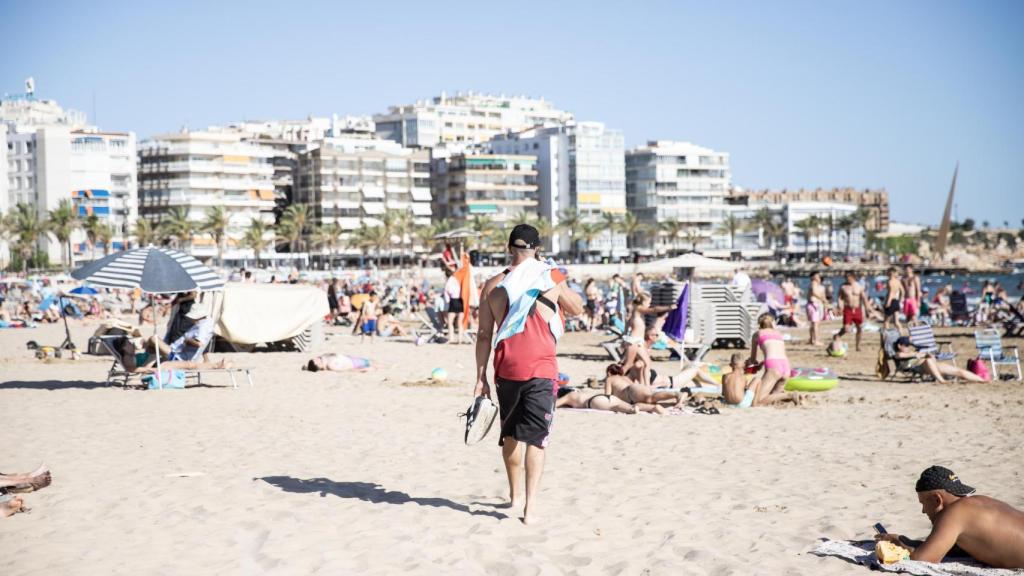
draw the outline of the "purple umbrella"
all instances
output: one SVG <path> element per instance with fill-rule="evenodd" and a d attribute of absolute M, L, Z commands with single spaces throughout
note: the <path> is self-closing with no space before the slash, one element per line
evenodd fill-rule
<path fill-rule="evenodd" d="M 684 338 L 688 316 L 689 292 L 689 282 L 684 287 L 677 302 L 677 308 L 669 313 L 662 329 L 665 334 L 677 342 L 682 342 Z"/>
<path fill-rule="evenodd" d="M 766 302 L 771 305 L 780 306 L 785 302 L 784 294 L 780 286 L 768 280 L 754 279 L 751 283 L 751 290 L 758 302 Z"/>

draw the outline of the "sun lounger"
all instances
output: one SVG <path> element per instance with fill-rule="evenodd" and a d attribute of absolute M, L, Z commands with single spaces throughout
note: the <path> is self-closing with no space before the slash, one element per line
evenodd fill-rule
<path fill-rule="evenodd" d="M 129 371 L 125 368 L 121 351 L 114 343 L 125 337 L 120 335 L 112 335 L 99 337 L 103 346 L 113 359 L 111 366 L 108 370 L 106 382 L 109 384 L 120 379 L 123 387 L 127 387 L 131 379 L 140 378 L 146 374 Z M 202 385 L 202 375 L 216 372 L 227 373 L 231 380 L 233 389 L 238 389 L 236 374 L 244 373 L 250 386 L 254 386 L 251 369 L 246 367 L 232 367 L 228 368 L 214 368 L 193 370 L 183 369 L 187 378 L 194 379 L 197 385 Z"/>
<path fill-rule="evenodd" d="M 1003 346 L 998 331 L 993 328 L 974 332 L 975 342 L 980 358 L 989 362 L 993 379 L 999 380 L 998 365 L 1011 365 L 1015 367 L 1018 380 L 1022 380 L 1022 375 L 1019 352 L 1017 346 Z M 1012 354 L 1007 352 L 1012 350 Z"/>
<path fill-rule="evenodd" d="M 936 340 L 932 326 L 924 322 L 914 322 L 909 327 L 909 337 L 911 342 L 918 350 L 932 354 L 938 361 L 949 361 L 956 365 L 955 357 L 956 353 L 952 347 L 952 342 L 944 340 L 940 341 Z M 943 347 L 947 348 L 944 352 Z"/>
<path fill-rule="evenodd" d="M 910 367 L 907 360 L 901 360 L 896 357 L 896 342 L 902 335 L 896 327 L 882 331 L 882 347 L 885 362 L 891 362 L 895 365 L 895 370 L 891 372 L 889 377 L 893 378 L 897 375 L 901 374 L 909 377 L 911 382 L 924 378 L 923 365 Z"/>
<path fill-rule="evenodd" d="M 447 341 L 445 325 L 437 311 L 431 307 L 425 309 L 426 318 L 421 314 L 416 314 L 421 322 L 421 326 L 413 330 L 417 338 L 425 338 L 427 342 L 434 343 L 446 343 Z"/>

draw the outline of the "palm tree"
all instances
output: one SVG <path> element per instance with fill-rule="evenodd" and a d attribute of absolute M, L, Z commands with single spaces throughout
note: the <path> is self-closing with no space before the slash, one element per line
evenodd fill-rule
<path fill-rule="evenodd" d="M 542 240 L 546 238 L 549 242 L 556 228 L 547 218 L 539 217 L 532 221 L 531 223 L 537 230 Z"/>
<path fill-rule="evenodd" d="M 133 234 L 139 247 L 149 246 L 158 242 L 158 228 L 153 226 L 152 222 L 146 218 L 140 216 L 136 221 Z"/>
<path fill-rule="evenodd" d="M 683 239 L 690 244 L 692 252 L 696 252 L 698 243 L 703 242 L 704 238 L 698 228 L 692 227 L 686 229 L 683 235 Z"/>
<path fill-rule="evenodd" d="M 412 254 L 412 236 L 415 229 L 415 217 L 409 209 L 398 211 L 398 216 L 396 220 L 396 230 L 399 236 L 400 258 L 400 265 L 404 267 L 407 255 Z M 410 250 L 406 251 L 405 247 L 407 243 L 410 245 Z"/>
<path fill-rule="evenodd" d="M 110 226 L 106 225 L 101 227 L 97 235 L 97 241 L 102 243 L 104 247 L 104 256 L 109 255 L 111 250 L 112 240 L 114 235 L 113 230 Z"/>
<path fill-rule="evenodd" d="M 750 230 L 759 232 L 761 248 L 766 248 L 772 245 L 772 239 L 769 233 L 769 230 L 777 220 L 776 216 L 768 207 L 762 207 L 755 212 L 748 222 Z"/>
<path fill-rule="evenodd" d="M 9 241 L 11 232 L 10 233 L 9 219 L 0 211 L 0 243 L 5 243 Z M 5 269 L 7 264 L 5 260 L 0 260 L 0 270 Z"/>
<path fill-rule="evenodd" d="M 261 219 L 253 217 L 242 238 L 242 244 L 248 248 L 252 249 L 254 253 L 257 268 L 260 268 L 260 256 L 269 243 L 264 237 L 268 229 L 265 223 Z"/>
<path fill-rule="evenodd" d="M 313 245 L 321 249 L 326 249 L 328 253 L 328 267 L 330 267 L 334 255 L 344 244 L 344 237 L 345 231 L 336 221 L 319 227 L 314 230 L 312 241 Z"/>
<path fill-rule="evenodd" d="M 784 248 L 788 243 L 788 228 L 782 219 L 777 218 L 764 225 L 763 232 L 769 246 L 773 249 L 777 247 L 780 239 Z"/>
<path fill-rule="evenodd" d="M 741 226 L 741 222 L 734 214 L 730 213 L 723 217 L 723 218 L 716 230 L 720 234 L 728 235 L 730 239 L 730 250 L 735 250 L 735 235 Z"/>
<path fill-rule="evenodd" d="M 70 199 L 62 199 L 57 207 L 49 211 L 48 215 L 46 231 L 54 236 L 61 246 L 61 265 L 70 267 L 72 251 L 70 241 L 74 230 L 78 228 L 80 223 L 74 212 L 74 208 Z"/>
<path fill-rule="evenodd" d="M 477 240 L 478 244 L 481 248 L 487 244 L 488 238 L 495 227 L 493 221 L 485 215 L 475 215 L 468 221 L 468 227 L 479 235 Z"/>
<path fill-rule="evenodd" d="M 824 218 L 815 214 L 810 216 L 805 219 L 808 232 L 814 235 L 816 246 L 816 256 L 820 255 L 821 249 L 820 235 L 826 222 Z"/>
<path fill-rule="evenodd" d="M 167 212 L 164 218 L 162 218 L 159 224 L 162 233 L 171 239 L 172 243 L 176 249 L 183 250 L 190 250 L 193 235 L 195 228 L 194 223 L 190 220 L 188 209 L 184 207 L 174 207 Z"/>
<path fill-rule="evenodd" d="M 605 226 L 600 223 L 594 222 L 585 222 L 580 224 L 578 229 L 579 237 L 585 244 L 587 253 L 589 253 L 593 241 L 604 232 Z"/>
<path fill-rule="evenodd" d="M 831 255 L 833 251 L 833 237 L 836 229 L 835 218 L 831 211 L 827 216 L 822 218 L 822 227 L 828 231 L 828 254 Z"/>
<path fill-rule="evenodd" d="M 810 236 L 813 232 L 815 226 L 818 224 L 812 220 L 815 217 L 811 216 L 795 223 L 794 226 L 803 238 L 805 249 L 805 259 L 808 257 Z"/>
<path fill-rule="evenodd" d="M 205 220 L 200 224 L 200 230 L 211 235 L 217 246 L 218 260 L 219 265 L 223 266 L 224 261 L 223 256 L 225 249 L 225 242 L 230 221 L 230 216 L 223 206 L 217 205 L 207 209 L 205 216 Z"/>
<path fill-rule="evenodd" d="M 40 220 L 37 212 L 34 206 L 19 202 L 9 217 L 9 224 L 10 230 L 18 239 L 16 245 L 22 259 L 22 271 L 27 274 L 29 260 L 36 252 L 39 238 L 46 232 L 46 222 Z"/>
<path fill-rule="evenodd" d="M 686 225 L 681 221 L 677 219 L 670 219 L 660 223 L 658 227 L 661 232 L 664 232 L 668 240 L 668 252 L 670 253 L 677 248 L 680 235 L 686 229 Z"/>
<path fill-rule="evenodd" d="M 631 250 L 636 247 L 638 234 L 647 230 L 648 225 L 640 221 L 635 212 L 626 212 L 620 219 L 618 231 L 626 235 L 627 243 L 627 249 Z"/>
<path fill-rule="evenodd" d="M 570 252 L 572 260 L 575 261 L 577 257 L 577 237 L 582 221 L 577 210 L 573 208 L 566 208 L 558 213 L 559 228 L 567 233 L 570 239 Z"/>
<path fill-rule="evenodd" d="M 371 249 L 376 251 L 376 264 L 379 269 L 381 262 L 381 251 L 391 242 L 383 226 L 369 226 L 364 222 L 353 232 L 354 244 L 363 250 L 364 254 Z"/>
<path fill-rule="evenodd" d="M 601 221 L 603 226 L 602 231 L 607 231 L 609 236 L 608 251 L 608 258 L 611 259 L 614 245 L 614 234 L 621 230 L 621 214 L 613 212 L 602 212 L 601 217 Z"/>
<path fill-rule="evenodd" d="M 310 223 L 310 213 L 309 206 L 305 204 L 291 204 L 285 210 L 281 216 L 278 226 L 278 234 L 289 246 L 290 252 L 301 252 L 304 247 L 304 238 L 308 230 Z"/>
<path fill-rule="evenodd" d="M 526 210 L 523 210 L 513 216 L 509 222 L 513 226 L 524 224 L 531 224 L 536 215 Z"/>
<path fill-rule="evenodd" d="M 89 214 L 85 220 L 83 225 L 90 248 L 90 258 L 95 261 L 95 248 L 98 236 L 103 225 L 99 218 L 96 214 Z"/>

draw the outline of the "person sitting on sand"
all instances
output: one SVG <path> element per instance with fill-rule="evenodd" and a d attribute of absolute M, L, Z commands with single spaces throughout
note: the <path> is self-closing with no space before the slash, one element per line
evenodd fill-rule
<path fill-rule="evenodd" d="M 896 534 L 878 534 L 875 538 L 910 548 L 910 560 L 937 563 L 948 555 L 957 556 L 956 552 L 962 552 L 975 560 L 996 568 L 1019 569 L 1024 567 L 1024 511 L 1017 510 L 1008 504 L 990 497 L 975 494 L 975 489 L 962 483 L 955 473 L 941 466 L 932 466 L 922 472 L 915 486 L 922 513 L 927 515 L 933 526 L 931 532 L 923 542 L 912 540 Z"/>
<path fill-rule="evenodd" d="M 758 365 L 758 352 L 763 352 L 765 359 L 763 365 L 764 370 L 755 400 L 755 404 L 770 395 L 783 392 L 786 382 L 790 376 L 791 370 L 782 334 L 775 329 L 774 319 L 768 314 L 762 314 L 758 320 L 759 330 L 751 337 L 751 350 L 747 365 Z"/>
<path fill-rule="evenodd" d="M 969 382 L 982 383 L 988 381 L 970 371 L 939 361 L 930 353 L 919 351 L 906 336 L 901 336 L 896 342 L 895 348 L 896 352 L 895 359 L 900 370 L 913 372 L 933 377 L 939 383 L 948 383 L 947 377 L 965 380 Z"/>
<path fill-rule="evenodd" d="M 360 343 L 367 336 L 369 336 L 372 344 L 377 332 L 377 307 L 378 299 L 376 291 L 372 290 L 369 293 L 369 297 L 365 299 L 358 313 L 353 331 L 353 335 L 358 331 L 360 335 Z"/>
<path fill-rule="evenodd" d="M 563 386 L 558 389 L 555 408 L 569 408 L 599 410 L 630 414 L 635 414 L 641 412 L 647 412 L 662 415 L 668 413 L 663 407 L 657 404 L 648 404 L 644 403 L 630 404 L 615 396 L 592 389 L 585 389 Z"/>
<path fill-rule="evenodd" d="M 759 395 L 758 392 L 763 382 L 762 378 L 754 377 L 747 381 L 741 354 L 732 354 L 730 361 L 731 371 L 723 376 L 722 383 L 722 395 L 726 404 L 740 408 L 748 408 L 754 406 L 765 406 L 782 402 L 791 402 L 797 405 L 803 404 L 804 396 L 794 392 L 777 392 Z"/>
<path fill-rule="evenodd" d="M 14 493 L 33 492 L 49 486 L 52 480 L 51 473 L 45 465 L 40 465 L 35 471 L 26 473 L 6 474 L 0 472 L 0 517 L 8 517 L 26 510 L 23 498 L 13 496 Z"/>
<path fill-rule="evenodd" d="M 390 306 L 385 306 L 382 310 L 381 314 L 378 318 L 377 323 L 378 332 L 382 337 L 403 336 L 409 335 L 407 331 L 394 315 Z"/>
<path fill-rule="evenodd" d="M 314 357 L 307 362 L 301 369 L 316 372 L 321 370 L 342 372 L 343 371 L 354 371 L 365 372 L 371 368 L 370 361 L 365 358 L 348 356 L 340 354 L 329 353 Z"/>

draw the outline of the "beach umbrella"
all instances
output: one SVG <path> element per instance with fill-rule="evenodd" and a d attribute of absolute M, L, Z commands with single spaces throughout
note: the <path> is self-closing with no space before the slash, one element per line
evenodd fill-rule
<path fill-rule="evenodd" d="M 773 303 L 779 306 L 785 302 L 784 293 L 780 286 L 770 281 L 761 279 L 753 279 L 751 282 L 751 291 L 754 295 L 756 300 L 760 302 Z"/>
<path fill-rule="evenodd" d="M 102 287 L 131 289 L 138 288 L 149 295 L 152 303 L 152 295 L 197 291 L 212 291 L 224 289 L 224 279 L 190 255 L 174 250 L 156 247 L 146 247 L 121 251 L 85 265 L 71 273 L 72 278 Z M 161 382 L 159 371 L 160 355 L 157 350 L 157 381 Z M 154 312 L 154 338 L 157 330 L 157 316 Z"/>
<path fill-rule="evenodd" d="M 99 294 L 99 291 L 89 286 L 80 286 L 69 291 L 68 294 L 71 294 L 85 296 L 90 296 Z"/>

